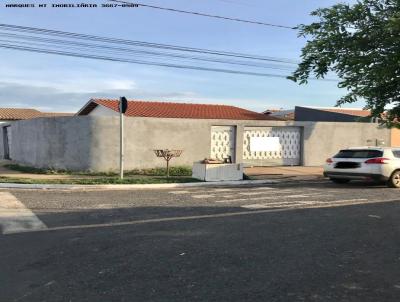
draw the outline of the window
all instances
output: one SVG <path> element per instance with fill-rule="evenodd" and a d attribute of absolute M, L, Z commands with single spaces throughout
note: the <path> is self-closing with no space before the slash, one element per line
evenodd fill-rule
<path fill-rule="evenodd" d="M 399 158 L 400 158 L 400 150 L 392 150 L 394 157 Z"/>
<path fill-rule="evenodd" d="M 334 156 L 334 158 L 372 158 L 381 157 L 383 156 L 383 152 L 379 150 L 365 150 L 359 149 L 361 150 L 340 150 L 339 153 Z M 400 149 L 399 151 L 399 158 L 400 156 Z"/>

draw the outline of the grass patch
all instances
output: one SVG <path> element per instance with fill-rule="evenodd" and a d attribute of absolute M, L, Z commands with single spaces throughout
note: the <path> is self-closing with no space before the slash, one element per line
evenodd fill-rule
<path fill-rule="evenodd" d="M 26 166 L 15 164 L 7 164 L 3 166 L 11 170 L 18 171 L 24 173 L 35 174 L 58 175 L 71 175 L 94 176 L 98 176 L 111 177 L 119 175 L 115 172 L 93 172 L 87 171 L 77 172 L 65 170 L 49 169 L 38 168 Z M 166 176 L 166 168 L 156 167 L 158 168 L 146 169 L 139 169 L 124 171 L 124 176 Z M 190 177 L 192 174 L 192 168 L 188 166 L 174 166 L 170 168 L 170 176 L 185 176 Z"/>
<path fill-rule="evenodd" d="M 65 184 L 88 185 L 117 184 L 151 184 L 174 183 L 199 182 L 200 180 L 189 177 L 172 177 L 168 178 L 164 177 L 129 177 L 122 179 L 122 180 L 116 177 L 94 178 L 86 178 L 64 179 L 36 179 L 22 178 L 0 177 L 0 182 L 3 183 L 33 184 Z"/>
<path fill-rule="evenodd" d="M 34 168 L 35 167 L 24 166 L 16 164 L 7 164 L 3 166 L 8 169 L 25 173 L 36 174 L 64 174 L 60 171 L 52 170 L 48 169 Z"/>
<path fill-rule="evenodd" d="M 46 169 L 37 168 L 15 164 L 8 164 L 3 167 L 23 173 L 49 175 L 71 175 L 71 178 L 57 179 L 38 179 L 0 176 L 0 182 L 5 183 L 34 184 L 65 184 L 88 185 L 115 184 L 150 184 L 173 183 L 199 182 L 199 180 L 192 178 L 192 169 L 188 166 L 176 166 L 170 168 L 170 178 L 165 177 L 166 173 L 166 168 L 140 169 L 125 171 L 125 178 L 121 180 L 118 176 L 120 174 L 113 172 L 76 172 L 64 170 Z"/>
<path fill-rule="evenodd" d="M 157 176 L 165 176 L 167 172 L 166 168 L 162 168 L 158 167 L 157 168 L 147 169 L 138 169 L 127 171 L 125 171 L 125 175 L 129 176 L 132 175 L 136 175 Z M 171 177 L 172 176 L 191 176 L 192 174 L 192 168 L 188 166 L 171 166 L 169 172 Z"/>

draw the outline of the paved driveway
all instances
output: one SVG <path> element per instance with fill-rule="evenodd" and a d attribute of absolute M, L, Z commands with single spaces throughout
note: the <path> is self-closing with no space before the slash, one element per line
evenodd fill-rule
<path fill-rule="evenodd" d="M 232 188 L 198 188 L 167 190 L 107 191 L 66 192 L 60 191 L 1 191 L 0 222 L 4 234 L 0 236 L 0 301 L 397 301 L 400 294 L 400 222 L 399 191 L 381 186 L 366 186 L 355 184 L 340 186 L 324 181 L 316 181 L 309 183 L 291 183 L 263 186 Z"/>

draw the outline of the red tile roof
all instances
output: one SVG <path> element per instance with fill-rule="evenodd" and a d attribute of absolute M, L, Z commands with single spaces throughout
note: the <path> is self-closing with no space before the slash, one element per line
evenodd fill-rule
<path fill-rule="evenodd" d="M 147 101 L 129 100 L 126 116 L 137 117 L 173 118 L 209 119 L 223 119 L 246 120 L 281 120 L 281 119 L 264 115 L 259 113 L 232 106 L 224 105 L 198 104 L 162 102 Z M 119 101 L 110 99 L 92 99 L 87 105 L 78 112 L 78 115 L 88 115 L 98 104 L 119 112 Z"/>
<path fill-rule="evenodd" d="M 73 114 L 67 113 L 42 112 L 35 109 L 23 108 L 0 108 L 0 120 L 22 120 L 35 118 L 42 117 L 68 116 L 70 116 Z"/>
<path fill-rule="evenodd" d="M 42 113 L 40 111 L 33 109 L 13 108 L 0 108 L 0 120 L 15 120 L 28 119 L 33 118 L 40 117 Z"/>

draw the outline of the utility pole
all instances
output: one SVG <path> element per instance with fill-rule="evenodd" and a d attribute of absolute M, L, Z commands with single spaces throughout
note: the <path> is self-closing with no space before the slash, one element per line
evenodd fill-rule
<path fill-rule="evenodd" d="M 120 115 L 120 179 L 123 179 L 124 175 L 124 113 L 126 112 L 128 104 L 127 99 L 124 97 L 120 97 L 119 107 Z"/>

